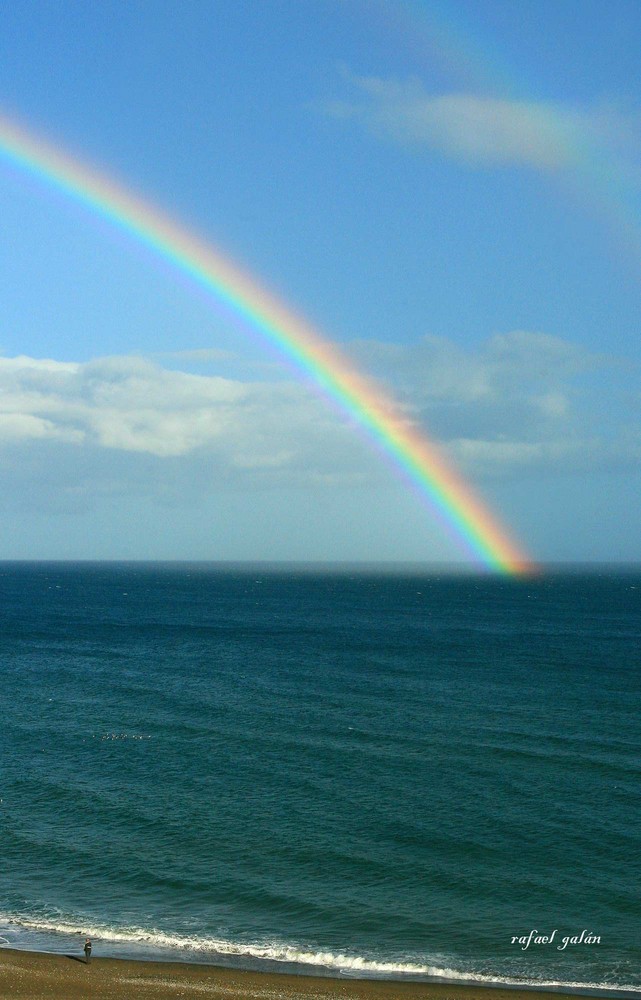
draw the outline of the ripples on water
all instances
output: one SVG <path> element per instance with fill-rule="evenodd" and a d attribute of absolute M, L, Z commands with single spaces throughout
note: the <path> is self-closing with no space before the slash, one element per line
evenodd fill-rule
<path fill-rule="evenodd" d="M 3 708 L 0 867 L 0 932 L 8 943 L 47 948 L 77 947 L 78 933 L 92 933 L 102 953 L 206 958 L 253 967 L 312 968 L 367 974 L 441 974 L 525 980 L 640 985 L 638 784 L 641 693 L 639 678 L 640 576 L 603 570 L 520 581 L 413 574 L 298 573 L 182 566 L 5 565 L 0 569 L 2 628 L 0 638 Z M 533 929 L 559 936 L 591 931 L 601 944 L 521 949 L 510 940 Z"/>

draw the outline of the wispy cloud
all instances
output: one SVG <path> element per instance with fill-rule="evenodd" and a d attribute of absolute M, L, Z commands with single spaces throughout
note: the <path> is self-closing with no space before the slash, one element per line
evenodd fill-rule
<path fill-rule="evenodd" d="M 429 148 L 472 165 L 491 166 L 518 165 L 545 171 L 559 170 L 574 165 L 586 143 L 596 146 L 605 143 L 620 150 L 638 148 L 641 122 L 639 116 L 626 115 L 609 107 L 585 108 L 555 102 L 511 100 L 465 93 L 429 94 L 418 79 L 402 81 L 372 77 L 348 76 L 355 95 L 347 100 L 327 102 L 324 107 L 325 112 L 336 117 L 354 120 L 378 135 L 406 145 Z"/>
<path fill-rule="evenodd" d="M 353 346 L 357 361 L 393 385 L 406 413 L 429 430 L 466 473 L 477 479 L 515 477 L 535 474 L 564 474 L 569 472 L 629 467 L 641 461 L 641 421 L 631 389 L 638 375 L 632 363 L 588 351 L 560 337 L 528 331 L 516 331 L 494 335 L 473 349 L 465 349 L 445 338 L 427 336 L 410 345 L 364 342 Z"/>

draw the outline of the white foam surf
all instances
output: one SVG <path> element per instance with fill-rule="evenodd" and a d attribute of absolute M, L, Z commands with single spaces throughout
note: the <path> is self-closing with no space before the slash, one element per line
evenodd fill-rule
<path fill-rule="evenodd" d="M 225 957 L 286 964 L 294 966 L 328 970 L 329 974 L 346 975 L 362 978 L 376 978 L 397 979 L 406 977 L 511 986 L 547 987 L 563 987 L 569 989 L 618 991 L 641 997 L 641 991 L 633 985 L 608 982 L 577 982 L 536 979 L 516 979 L 499 975 L 482 973 L 414 961 L 382 961 L 357 955 L 326 950 L 310 951 L 282 942 L 233 942 L 222 938 L 194 936 L 132 926 L 114 927 L 72 918 L 48 919 L 0 915 L 2 931 L 15 928 L 41 935 L 47 934 L 60 939 L 83 939 L 88 935 L 94 941 L 129 949 L 146 951 L 158 959 L 165 953 L 166 960 L 189 957 L 202 961 Z M 0 947 L 17 946 L 2 933 Z"/>

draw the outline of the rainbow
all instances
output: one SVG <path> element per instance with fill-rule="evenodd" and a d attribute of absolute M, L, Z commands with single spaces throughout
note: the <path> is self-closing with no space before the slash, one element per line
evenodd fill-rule
<path fill-rule="evenodd" d="M 359 425 L 367 436 L 419 493 L 477 564 L 486 569 L 507 574 L 532 572 L 533 565 L 429 440 L 402 415 L 380 387 L 361 375 L 334 345 L 326 340 L 304 320 L 212 247 L 137 196 L 4 117 L 0 116 L 0 154 L 12 165 L 81 204 L 147 248 L 231 310 L 251 328 L 276 347 L 301 375 L 313 379 L 324 395 Z"/>

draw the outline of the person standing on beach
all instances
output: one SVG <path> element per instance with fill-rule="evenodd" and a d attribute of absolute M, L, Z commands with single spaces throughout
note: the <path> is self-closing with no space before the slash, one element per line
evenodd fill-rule
<path fill-rule="evenodd" d="M 86 964 L 89 964 L 91 959 L 92 944 L 90 939 L 87 937 L 84 945 L 84 949 Z"/>

